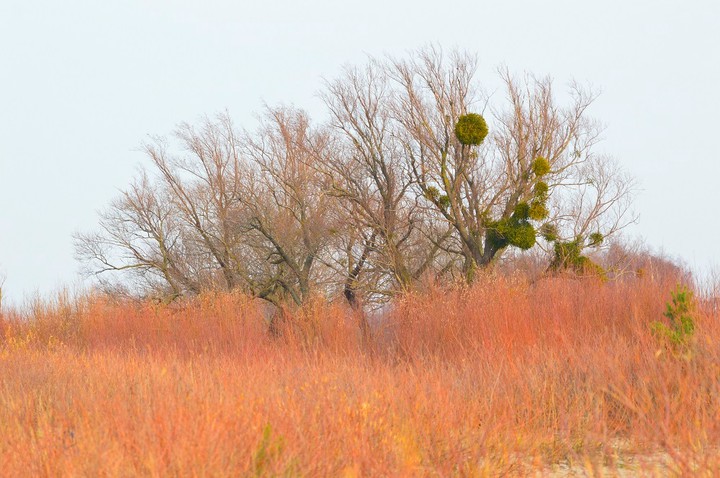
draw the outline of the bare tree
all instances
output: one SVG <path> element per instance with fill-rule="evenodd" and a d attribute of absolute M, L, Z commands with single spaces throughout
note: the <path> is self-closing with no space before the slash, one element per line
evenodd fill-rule
<path fill-rule="evenodd" d="M 174 133 L 182 148 L 180 152 L 171 151 L 167 141 L 159 137 L 144 147 L 156 174 L 152 176 L 146 171 L 102 213 L 99 232 L 76 235 L 76 252 L 89 271 L 98 276 L 109 271 L 126 272 L 138 280 L 141 288 L 169 299 L 188 293 L 196 293 L 203 289 L 246 287 L 242 239 L 237 220 L 241 216 L 237 199 L 242 189 L 240 172 L 244 169 L 237 151 L 239 144 L 231 121 L 225 113 L 214 120 L 206 119 L 199 129 L 184 124 Z"/>
<path fill-rule="evenodd" d="M 392 61 L 390 71 L 399 88 L 394 107 L 394 114 L 401 126 L 398 135 L 403 145 L 406 163 L 412 172 L 420 197 L 429 202 L 451 227 L 459 239 L 460 250 L 455 250 L 465 257 L 465 267 L 468 277 L 475 266 L 489 262 L 482 255 L 482 233 L 485 227 L 484 220 L 486 201 L 482 196 L 486 191 L 484 176 L 487 172 L 476 151 L 460 143 L 455 134 L 455 126 L 459 120 L 477 100 L 472 81 L 477 61 L 469 55 L 455 54 L 450 59 L 451 65 L 446 65 L 441 51 L 432 48 L 419 51 L 412 59 Z M 485 138 L 482 132 L 475 147 Z"/>
<path fill-rule="evenodd" d="M 238 199 L 243 189 L 242 172 L 245 167 L 239 154 L 240 143 L 228 114 L 222 114 L 214 121 L 206 119 L 199 130 L 185 123 L 176 132 L 176 137 L 182 143 L 184 154 L 171 154 L 163 140 L 158 139 L 153 143 L 146 145 L 145 149 L 157 172 L 160 180 L 172 201 L 178 217 L 189 236 L 186 246 L 194 245 L 198 252 L 204 255 L 208 271 L 220 272 L 221 276 L 220 286 L 227 290 L 246 285 L 243 281 L 244 277 L 242 251 L 242 240 L 238 225 Z"/>
<path fill-rule="evenodd" d="M 76 235 L 76 256 L 86 264 L 89 272 L 99 276 L 107 271 L 126 272 L 141 283 L 144 288 L 155 291 L 168 298 L 176 297 L 186 292 L 198 292 L 199 284 L 189 274 L 186 262 L 183 258 L 183 232 L 173 207 L 167 196 L 153 187 L 146 174 L 142 173 L 139 179 L 101 214 L 98 232 Z"/>
<path fill-rule="evenodd" d="M 376 285 L 371 290 L 385 294 L 406 289 L 431 266 L 438 250 L 423 233 L 424 213 L 412 191 L 413 177 L 403 161 L 404 152 L 396 134 L 398 125 L 391 114 L 395 93 L 384 65 L 372 60 L 364 69 L 347 67 L 341 78 L 328 83 L 322 97 L 330 112 L 330 125 L 337 135 L 339 146 L 323 164 L 328 178 L 329 192 L 339 199 L 338 204 L 345 211 L 344 220 L 360 233 L 359 248 L 348 250 L 347 264 L 348 268 L 344 291 L 349 303 L 356 305 L 356 291 L 360 274 L 365 268 L 388 275 L 388 288 L 382 292 Z"/>
<path fill-rule="evenodd" d="M 631 187 L 624 175 L 591 152 L 601 131 L 596 123 L 586 118 L 586 111 L 595 96 L 576 85 L 571 86 L 569 105 L 560 105 L 553 94 L 552 81 L 528 76 L 519 82 L 503 69 L 500 73 L 506 87 L 508 106 L 492 108 L 492 123 L 489 128 L 483 116 L 473 111 L 489 103 L 479 96 L 474 81 L 476 59 L 470 55 L 454 51 L 447 59 L 439 49 L 430 48 L 420 51 L 409 60 L 397 60 L 392 63 L 392 74 L 400 89 L 395 105 L 396 116 L 401 124 L 407 164 L 412 171 L 420 194 L 453 229 L 459 244 L 466 280 L 472 281 L 475 269 L 489 266 L 510 246 L 525 249 L 533 247 L 541 230 L 559 229 L 552 222 L 567 214 L 549 209 L 564 202 L 550 201 L 553 197 L 568 198 L 567 190 L 578 187 L 577 177 L 591 171 L 596 179 L 582 182 L 586 189 L 594 183 L 599 204 L 590 207 L 586 197 L 573 201 L 585 214 L 576 221 L 584 231 L 608 213 L 617 216 L 605 234 L 611 234 L 623 226 Z"/>
<path fill-rule="evenodd" d="M 304 303 L 327 278 L 323 276 L 326 249 L 333 231 L 331 210 L 331 197 L 325 193 L 317 165 L 330 138 L 322 129 L 312 129 L 308 116 L 300 110 L 289 108 L 268 109 L 258 133 L 246 135 L 245 150 L 254 167 L 246 189 L 238 198 L 247 210 L 248 218 L 243 228 L 247 234 L 253 234 L 248 240 L 256 254 L 258 271 L 250 278 L 257 295 L 277 303 L 290 300 L 297 305 Z"/>

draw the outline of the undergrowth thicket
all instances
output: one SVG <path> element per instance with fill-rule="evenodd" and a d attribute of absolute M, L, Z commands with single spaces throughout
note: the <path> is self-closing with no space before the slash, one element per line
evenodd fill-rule
<path fill-rule="evenodd" d="M 700 299 L 691 310 L 689 292 L 675 289 L 678 277 L 648 276 L 615 281 L 547 277 L 532 284 L 523 279 L 481 277 L 473 288 L 426 287 L 369 316 L 373 339 L 362 339 L 356 314 L 342 305 L 316 300 L 302 309 L 285 311 L 280 338 L 272 338 L 266 328 L 271 309 L 241 294 L 208 294 L 167 305 L 113 300 L 104 296 L 60 297 L 31 304 L 22 312 L 5 311 L 0 342 L 0 453 L 7 476 L 473 476 L 581 474 L 713 475 L 720 470 L 720 326 L 715 312 Z M 659 347 L 685 346 L 692 335 L 692 357 L 682 361 L 657 352 Z"/>

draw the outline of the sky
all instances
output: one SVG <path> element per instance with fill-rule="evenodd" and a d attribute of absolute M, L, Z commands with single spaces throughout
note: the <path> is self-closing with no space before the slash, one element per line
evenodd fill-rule
<path fill-rule="evenodd" d="M 634 206 L 640 220 L 627 232 L 700 272 L 720 265 L 717 249 L 720 226 L 715 209 L 719 200 L 720 4 L 717 0 L 500 1 L 416 0 L 345 2 L 325 0 L 242 2 L 227 0 L 140 0 L 110 1 L 0 0 L 0 277 L 5 276 L 4 299 L 13 305 L 63 288 L 83 286 L 74 255 L 72 233 L 95 229 L 100 212 L 147 162 L 139 147 L 149 136 L 170 134 L 176 125 L 227 110 L 239 125 L 253 128 L 256 114 L 264 105 L 289 104 L 304 108 L 320 120 L 323 111 L 316 93 L 347 64 L 362 64 L 368 56 L 402 55 L 428 44 L 468 50 L 479 57 L 478 81 L 490 85 L 497 81 L 497 68 L 505 64 L 511 72 L 553 76 L 559 88 L 574 79 L 602 92 L 588 113 L 607 127 L 598 151 L 612 155 L 638 180 L 639 190 Z"/>

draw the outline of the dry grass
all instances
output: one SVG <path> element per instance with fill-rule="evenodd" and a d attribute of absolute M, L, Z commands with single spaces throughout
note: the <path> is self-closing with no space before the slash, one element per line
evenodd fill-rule
<path fill-rule="evenodd" d="M 0 454 L 6 476 L 516 476 L 715 475 L 720 469 L 720 321 L 709 310 L 697 309 L 697 333 L 691 357 L 679 357 L 662 348 L 650 332 L 649 323 L 660 318 L 676 279 L 643 278 L 605 284 L 572 279 L 548 279 L 531 285 L 522 280 L 486 279 L 470 290 L 445 290 L 435 287 L 399 301 L 376 326 L 374 344 L 363 344 L 354 319 L 342 306 L 315 303 L 292 315 L 282 339 L 270 339 L 259 303 L 235 294 L 211 295 L 169 306 L 112 302 L 99 297 L 67 298 L 33 304 L 23 316 L 7 312 L 1 324 L 5 341 L 0 342 Z"/>

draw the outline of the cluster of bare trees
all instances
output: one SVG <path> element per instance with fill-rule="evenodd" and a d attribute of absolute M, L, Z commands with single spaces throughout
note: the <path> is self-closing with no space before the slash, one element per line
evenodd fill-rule
<path fill-rule="evenodd" d="M 240 289 L 271 302 L 301 304 L 315 294 L 344 297 L 354 306 L 361 300 L 380 300 L 409 288 L 427 275 L 472 281 L 476 270 L 490 267 L 515 250 L 543 249 L 556 267 L 576 267 L 577 261 L 563 255 L 571 249 L 576 256 L 586 247 L 595 246 L 633 220 L 628 211 L 633 183 L 610 159 L 593 153 L 601 128 L 585 114 L 595 95 L 573 84 L 566 102 L 557 101 L 551 79 L 528 76 L 517 79 L 503 69 L 504 99 L 485 97 L 475 80 L 476 59 L 471 54 L 427 48 L 404 59 L 375 59 L 361 67 L 348 67 L 340 77 L 327 83 L 321 94 L 329 114 L 324 124 L 314 124 L 303 110 L 285 107 L 267 109 L 255 131 L 239 130 L 225 114 L 196 126 L 181 124 L 171 145 L 160 137 L 144 147 L 152 165 L 101 214 L 99 232 L 76 236 L 77 253 L 90 271 L 104 278 L 107 271 L 124 271 L 119 284 L 169 299 L 210 289 Z"/>

